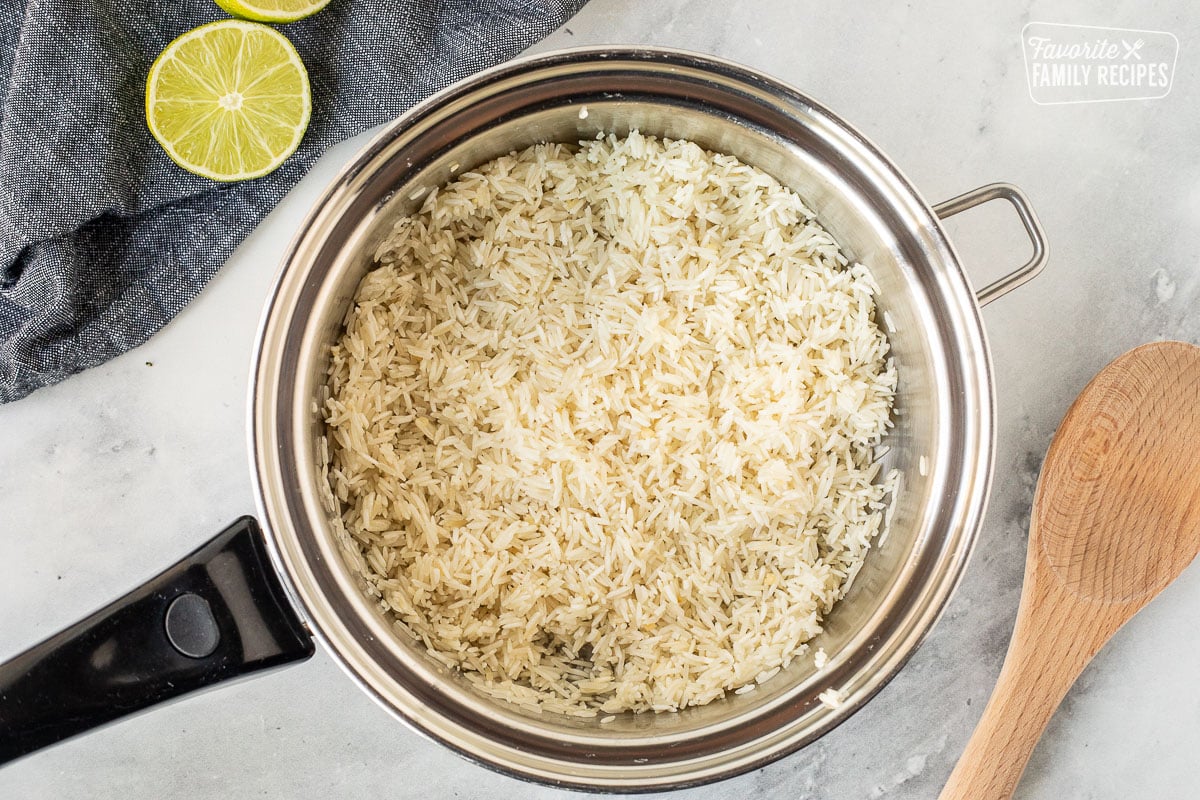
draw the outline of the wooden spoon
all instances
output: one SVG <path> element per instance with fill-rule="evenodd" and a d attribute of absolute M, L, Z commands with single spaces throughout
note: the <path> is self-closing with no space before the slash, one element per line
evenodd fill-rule
<path fill-rule="evenodd" d="M 968 745 L 940 796 L 941 800 L 1001 800 L 1012 795 L 1044 727 L 1084 667 L 1121 626 L 1173 581 L 1200 551 L 1200 347 L 1178 342 L 1160 342 L 1139 347 L 1113 361 L 1092 380 L 1068 411 L 1051 444 L 1040 477 L 1033 506 L 1025 578 L 1014 632 L 998 682 Z"/>

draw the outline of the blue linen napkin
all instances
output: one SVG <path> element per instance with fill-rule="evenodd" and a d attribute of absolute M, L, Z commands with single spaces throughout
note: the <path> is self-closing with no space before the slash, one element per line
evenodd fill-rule
<path fill-rule="evenodd" d="M 238 245 L 330 145 L 390 119 L 443 86 L 514 56 L 564 23 L 587 0 L 336 0 L 312 18 L 279 27 L 298 49 L 310 73 L 314 103 L 312 121 L 299 150 L 275 174 L 230 186 L 194 176 L 172 163 L 150 136 L 144 121 L 144 82 L 150 63 L 173 38 L 198 25 L 228 16 L 209 0 L 8 0 L 0 4 L 0 402 L 10 402 L 142 344 L 190 301 Z"/>

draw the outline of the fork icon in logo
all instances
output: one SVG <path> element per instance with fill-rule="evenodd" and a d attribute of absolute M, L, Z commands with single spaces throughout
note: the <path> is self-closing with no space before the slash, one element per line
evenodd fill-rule
<path fill-rule="evenodd" d="M 1122 38 L 1121 42 L 1125 49 L 1123 60 L 1129 60 L 1130 57 L 1133 57 L 1140 61 L 1142 58 L 1141 54 L 1138 52 L 1144 44 L 1144 40 L 1139 38 L 1132 45 Z"/>

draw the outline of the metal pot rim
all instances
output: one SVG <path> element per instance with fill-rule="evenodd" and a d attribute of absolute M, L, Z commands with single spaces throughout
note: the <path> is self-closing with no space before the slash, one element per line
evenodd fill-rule
<path fill-rule="evenodd" d="M 591 789 L 635 791 L 675 788 L 709 782 L 753 769 L 804 746 L 847 719 L 897 673 L 935 623 L 965 569 L 983 515 L 991 479 L 995 445 L 994 404 L 990 356 L 976 301 L 935 213 L 889 159 L 878 148 L 839 117 L 796 90 L 762 74 L 723 59 L 665 48 L 637 47 L 629 48 L 591 47 L 557 51 L 518 59 L 478 74 L 448 88 L 411 109 L 379 133 L 331 183 L 297 231 L 264 312 L 252 364 L 249 447 L 260 515 L 269 533 L 273 559 L 314 628 L 314 632 L 356 682 L 387 709 L 420 732 L 489 767 L 542 782 Z M 682 765 L 665 775 L 648 766 L 627 765 L 605 772 L 573 770 L 551 759 L 542 759 L 456 726 L 455 722 L 419 706 L 415 696 L 372 665 L 315 579 L 319 572 L 345 572 L 306 558 L 296 531 L 298 515 L 304 514 L 288 496 L 289 466 L 281 455 L 296 427 L 284 417 L 293 410 L 280 400 L 281 364 L 291 319 L 308 275 L 307 251 L 321 240 L 351 184 L 419 122 L 506 81 L 526 79 L 542 70 L 650 64 L 663 69 L 701 71 L 799 106 L 838 130 L 879 172 L 882 190 L 921 222 L 932 257 L 955 267 L 944 276 L 960 342 L 968 354 L 973 373 L 962 376 L 975 412 L 963 474 L 955 486 L 953 524 L 938 578 L 925 587 L 920 608 L 907 610 L 905 634 L 872 660 L 873 667 L 842 705 L 801 730 L 770 731 L 741 753 Z M 344 574 L 338 580 L 350 586 Z"/>

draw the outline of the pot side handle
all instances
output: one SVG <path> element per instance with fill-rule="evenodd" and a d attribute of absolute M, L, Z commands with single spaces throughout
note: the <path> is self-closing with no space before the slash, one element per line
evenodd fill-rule
<path fill-rule="evenodd" d="M 255 520 L 244 516 L 190 555 L 130 593 L 0 666 L 0 764 L 157 704 L 219 682 L 310 657 L 315 652 L 312 637 L 290 603 L 269 560 L 263 536 Z"/>
<path fill-rule="evenodd" d="M 941 220 L 993 200 L 1006 199 L 1015 209 L 1033 245 L 1033 254 L 1023 266 L 986 286 L 976 294 L 979 306 L 984 306 L 1031 280 L 1041 272 L 1047 262 L 1049 249 L 1044 230 L 1027 197 L 1018 187 L 1007 183 L 993 183 L 970 191 L 933 207 L 933 211 Z"/>

